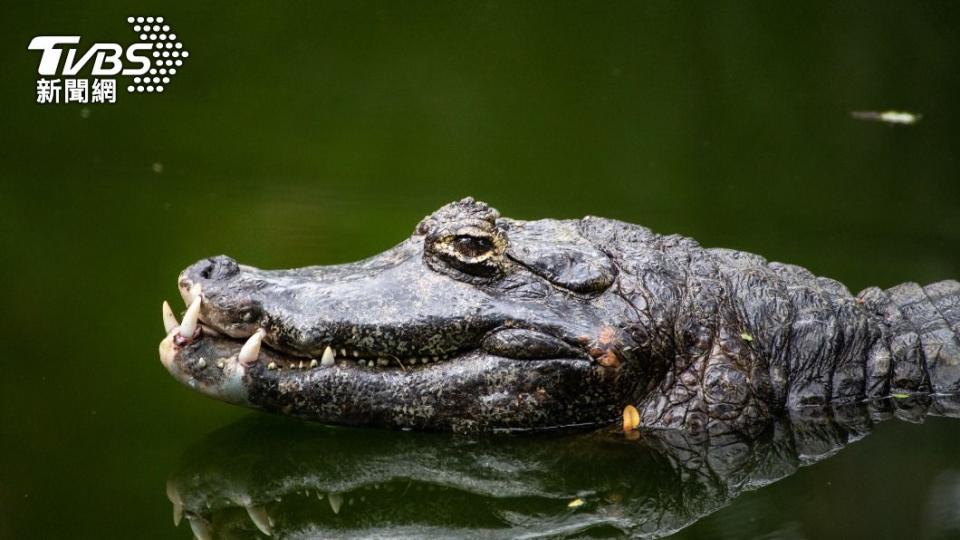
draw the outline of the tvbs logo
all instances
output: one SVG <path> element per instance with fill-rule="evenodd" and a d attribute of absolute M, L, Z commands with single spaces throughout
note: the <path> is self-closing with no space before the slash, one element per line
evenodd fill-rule
<path fill-rule="evenodd" d="M 140 17 L 126 18 L 139 40 L 125 47 L 116 43 L 95 43 L 84 51 L 80 47 L 81 36 L 35 36 L 27 47 L 41 52 L 38 68 L 37 102 L 42 104 L 55 103 L 115 103 L 117 96 L 117 76 L 127 77 L 127 91 L 131 93 L 162 93 L 190 55 L 163 17 Z M 78 77 L 83 72 L 91 77 Z"/>

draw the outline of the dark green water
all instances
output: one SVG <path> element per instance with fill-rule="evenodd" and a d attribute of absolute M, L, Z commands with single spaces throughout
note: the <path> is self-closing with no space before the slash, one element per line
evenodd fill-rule
<path fill-rule="evenodd" d="M 173 527 L 165 485 L 193 461 L 199 471 L 209 471 L 210 436 L 239 420 L 231 436 L 256 440 L 278 436 L 323 445 L 331 458 L 383 447 L 383 458 L 428 456 L 436 472 L 449 460 L 452 479 L 425 478 L 417 487 L 438 489 L 435 496 L 408 494 L 381 469 L 320 465 L 329 482 L 379 483 L 394 488 L 371 506 L 345 506 L 334 515 L 327 501 L 294 509 L 304 518 L 355 536 L 428 527 L 436 536 L 474 535 L 520 519 L 526 532 L 570 530 L 569 499 L 584 496 L 583 516 L 598 510 L 601 498 L 578 467 L 582 452 L 519 476 L 527 487 L 548 486 L 548 495 L 512 498 L 493 488 L 471 491 L 456 479 L 483 472 L 470 468 L 462 442 L 413 434 L 323 429 L 318 443 L 288 423 L 211 401 L 181 387 L 161 368 L 155 348 L 162 336 L 160 301 L 176 299 L 176 273 L 196 259 L 221 252 L 263 268 L 335 263 L 364 257 L 402 240 L 422 216 L 448 201 L 472 194 L 515 218 L 607 216 L 696 237 L 705 245 L 749 250 L 839 279 L 851 288 L 960 277 L 960 8 L 939 2 L 808 2 L 801 6 L 737 3 L 419 3 L 321 2 L 105 5 L 24 2 L 0 6 L 3 112 L 0 133 L 0 263 L 4 308 L 0 314 L 0 538 L 189 538 L 189 526 Z M 948 538 L 960 536 L 960 420 L 931 418 L 919 425 L 891 420 L 836 455 L 717 505 L 705 494 L 687 492 L 684 500 L 704 503 L 679 538 Z M 115 105 L 36 105 L 37 53 L 25 49 L 34 35 L 78 34 L 89 41 L 129 41 L 126 16 L 163 15 L 192 54 L 163 95 L 120 94 Z M 619 446 L 605 469 L 600 449 L 593 470 L 600 492 L 621 481 L 621 492 L 657 501 L 677 481 L 657 455 L 644 452 L 634 468 Z M 893 126 L 851 119 L 850 111 L 901 109 L 924 114 L 915 126 Z M 545 445 L 585 445 L 586 441 L 508 442 L 507 457 L 539 455 Z M 237 444 L 236 459 L 275 464 L 268 446 Z M 503 474 L 496 453 L 478 452 L 479 462 Z M 262 466 L 261 484 L 292 470 Z M 610 526 L 599 526 L 577 534 L 613 535 Z"/>

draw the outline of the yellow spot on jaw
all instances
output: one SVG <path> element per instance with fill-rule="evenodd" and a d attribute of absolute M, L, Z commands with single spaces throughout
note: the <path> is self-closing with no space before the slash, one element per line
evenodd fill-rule
<path fill-rule="evenodd" d="M 636 429 L 640 423 L 640 418 L 638 410 L 632 405 L 627 405 L 623 411 L 623 431 L 628 432 Z"/>

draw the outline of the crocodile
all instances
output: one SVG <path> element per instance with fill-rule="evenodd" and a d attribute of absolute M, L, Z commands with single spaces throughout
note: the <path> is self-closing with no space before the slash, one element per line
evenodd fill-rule
<path fill-rule="evenodd" d="M 180 322 L 165 302 L 163 316 L 167 334 L 160 345 L 160 361 L 176 379 L 199 392 L 228 402 L 326 423 L 459 432 L 536 430 L 601 425 L 617 421 L 627 404 L 637 407 L 640 427 L 706 431 L 749 430 L 794 409 L 850 404 L 897 394 L 956 394 L 960 389 L 960 283 L 952 279 L 923 286 L 909 282 L 886 289 L 871 286 L 854 296 L 843 284 L 791 264 L 770 262 L 755 253 L 702 247 L 690 237 L 658 234 L 645 227 L 605 218 L 518 220 L 502 217 L 496 209 L 470 197 L 445 205 L 422 220 L 408 239 L 376 256 L 353 263 L 286 270 L 261 270 L 223 255 L 200 260 L 179 274 L 178 289 L 188 307 Z"/>

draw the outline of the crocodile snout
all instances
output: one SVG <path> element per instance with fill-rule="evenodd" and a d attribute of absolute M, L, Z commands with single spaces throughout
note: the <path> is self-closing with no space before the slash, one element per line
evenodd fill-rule
<path fill-rule="evenodd" d="M 228 279 L 239 273 L 239 266 L 236 260 L 228 256 L 220 255 L 202 260 L 189 267 L 185 272 L 194 282 L 213 281 Z"/>
<path fill-rule="evenodd" d="M 230 257 L 223 255 L 219 255 L 200 260 L 187 268 L 179 275 L 178 283 L 183 299 L 189 304 L 196 286 L 209 289 L 208 285 L 213 285 L 227 280 L 239 274 L 240 270 L 237 261 Z"/>

